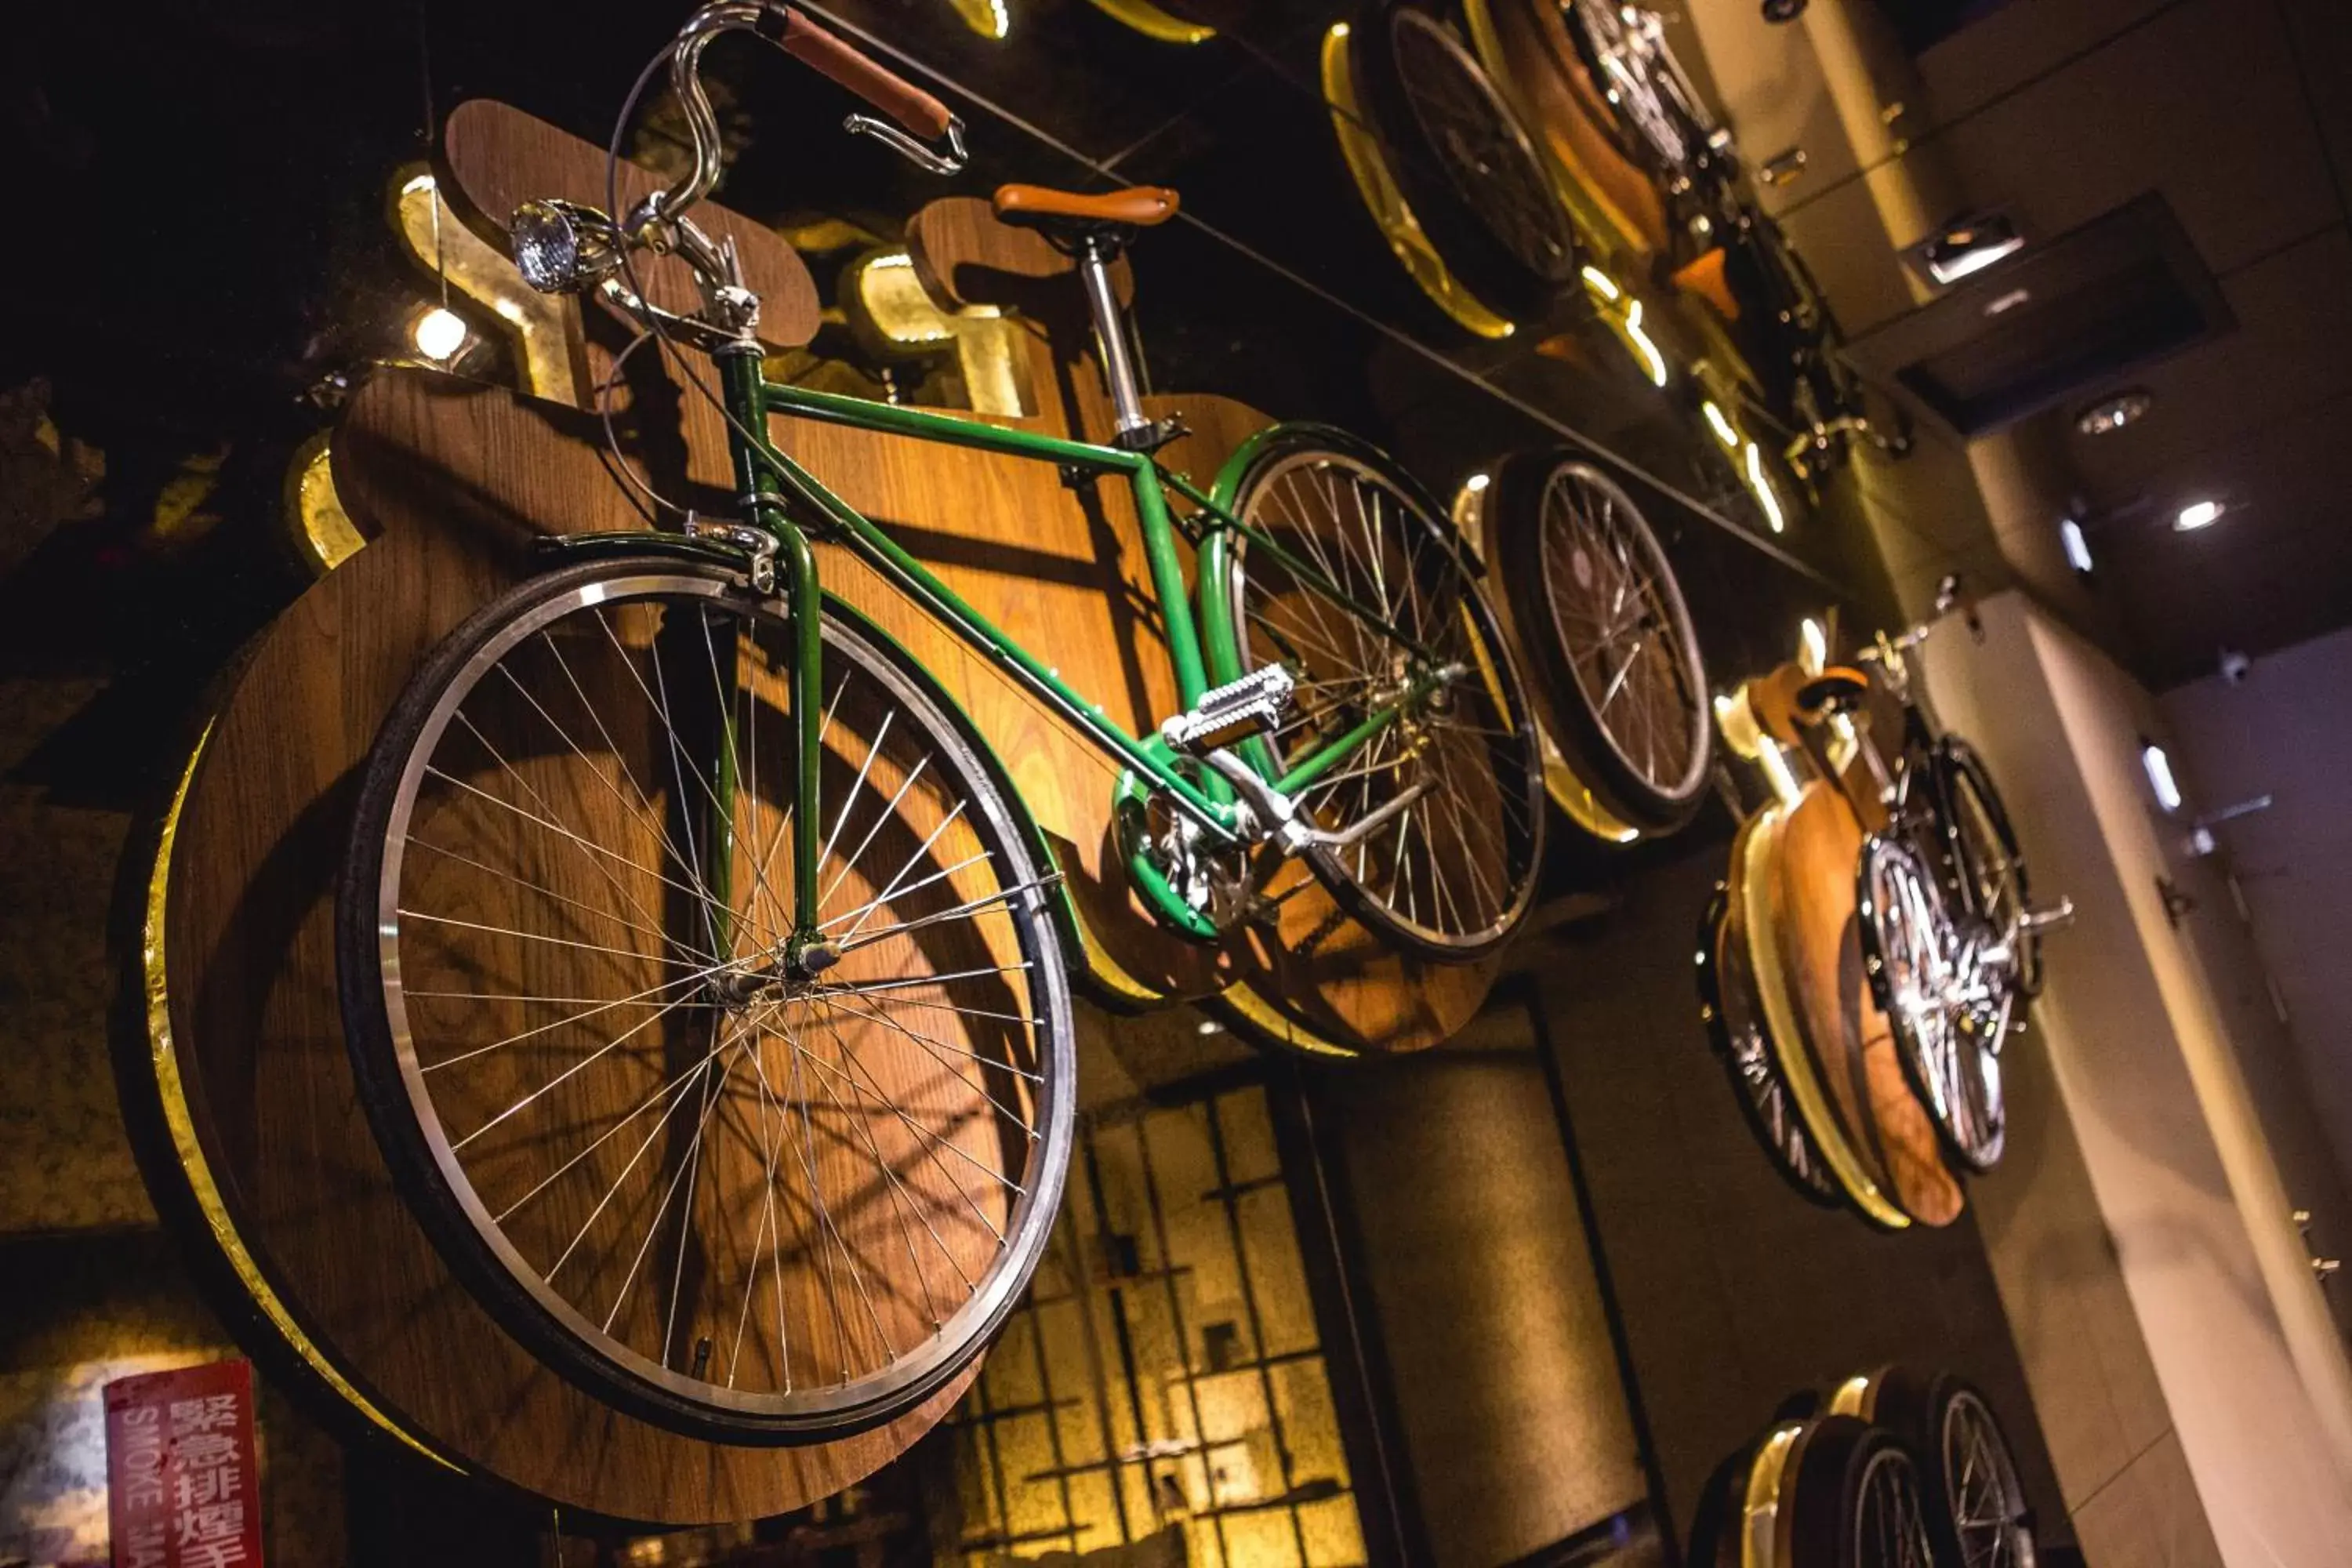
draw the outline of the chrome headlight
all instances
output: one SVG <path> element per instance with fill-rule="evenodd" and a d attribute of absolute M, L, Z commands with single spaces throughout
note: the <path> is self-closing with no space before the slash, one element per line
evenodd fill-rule
<path fill-rule="evenodd" d="M 593 287 L 619 263 L 618 235 L 610 219 L 593 209 L 558 200 L 531 200 L 517 207 L 509 223 L 512 256 L 525 281 L 536 290 L 552 294 L 577 292 Z"/>

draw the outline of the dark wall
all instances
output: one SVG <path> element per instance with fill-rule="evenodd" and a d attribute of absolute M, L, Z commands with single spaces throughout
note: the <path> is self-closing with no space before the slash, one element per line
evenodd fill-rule
<path fill-rule="evenodd" d="M 1969 1215 L 1945 1231 L 1876 1232 L 1853 1215 L 1815 1207 L 1787 1188 L 1747 1131 L 1727 1079 L 1700 1029 L 1693 985 L 1694 931 L 1725 853 L 1720 844 L 1691 843 L 1686 858 L 1656 868 L 1605 915 L 1549 939 L 1527 960 L 1540 981 L 1520 995 L 1557 1067 L 1572 1147 L 1663 1485 L 1662 1510 L 1682 1534 L 1708 1471 L 1766 1422 L 1784 1397 L 1895 1361 L 1957 1371 L 1979 1384 L 2009 1430 L 2046 1541 L 2071 1542 L 2061 1497 L 1982 1243 Z"/>

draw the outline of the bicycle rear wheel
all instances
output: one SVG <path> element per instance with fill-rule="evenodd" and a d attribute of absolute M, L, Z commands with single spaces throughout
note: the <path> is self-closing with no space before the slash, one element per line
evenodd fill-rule
<path fill-rule="evenodd" d="M 1713 724 L 1695 627 L 1662 545 L 1623 488 L 1590 464 L 1552 452 L 1517 453 L 1497 467 L 1486 492 L 1495 524 L 1489 550 L 1553 732 L 1577 774 L 1612 817 L 1648 834 L 1670 832 L 1686 823 L 1704 799 L 1712 755 Z"/>
<path fill-rule="evenodd" d="M 2039 937 L 2021 929 L 2021 921 L 2032 905 L 2026 863 L 2004 803 L 1979 755 L 1960 737 L 1947 734 L 1936 742 L 1933 763 L 1953 888 L 1969 911 L 2011 939 L 2014 947 L 2012 982 L 2019 996 L 2029 1000 L 2039 994 L 2043 982 Z"/>
<path fill-rule="evenodd" d="M 432 656 L 394 710 L 368 764 L 338 904 L 345 1031 L 373 1124 L 411 1204 L 467 1281 L 536 1354 L 601 1397 L 688 1433 L 732 1442 L 818 1441 L 886 1423 L 944 1387 L 987 1342 L 1024 1288 L 1051 1227 L 1071 1149 L 1073 1050 L 1065 973 L 1030 836 L 960 723 L 906 658 L 829 609 L 822 625 L 817 801 L 799 797 L 793 623 L 727 566 L 648 555 L 576 566 L 530 581 L 468 620 Z M 837 960 L 815 973 L 784 963 L 795 880 L 793 819 L 818 813 L 817 922 Z"/>
<path fill-rule="evenodd" d="M 1507 937 L 1533 899 L 1545 825 L 1541 752 L 1523 688 L 1495 617 L 1438 507 L 1383 455 L 1335 431 L 1302 427 L 1272 437 L 1254 454 L 1226 505 L 1274 548 L 1234 535 L 1219 581 L 1232 644 L 1210 650 L 1222 679 L 1279 662 L 1297 680 L 1297 707 L 1274 736 L 1251 746 L 1261 770 L 1276 778 L 1361 728 L 1379 710 L 1404 703 L 1401 715 L 1297 795 L 1298 806 L 1321 829 L 1342 832 L 1383 812 L 1374 830 L 1349 847 L 1312 846 L 1301 856 L 1347 911 L 1405 952 L 1442 962 L 1470 962 Z M 1444 668 L 1455 673 L 1430 696 L 1409 701 L 1405 693 Z M 1308 586 L 1301 573 L 1325 577 L 1360 614 Z"/>

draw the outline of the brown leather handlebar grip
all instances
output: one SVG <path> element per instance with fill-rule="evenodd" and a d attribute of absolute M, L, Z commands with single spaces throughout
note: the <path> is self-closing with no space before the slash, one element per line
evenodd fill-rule
<path fill-rule="evenodd" d="M 946 135 L 953 116 L 937 98 L 914 86 L 799 11 L 772 4 L 761 31 L 788 53 L 883 112 L 912 134 L 933 141 Z"/>

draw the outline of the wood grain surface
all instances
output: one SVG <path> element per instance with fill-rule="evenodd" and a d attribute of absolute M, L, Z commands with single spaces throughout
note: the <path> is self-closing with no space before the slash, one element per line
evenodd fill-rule
<path fill-rule="evenodd" d="M 1792 994 L 1802 1047 L 1848 1140 L 1867 1170 L 1907 1215 L 1923 1224 L 1940 1226 L 1958 1217 L 1965 1199 L 1945 1163 L 1933 1121 L 1909 1088 L 1889 1022 L 1873 994 L 1863 967 L 1856 880 L 1864 833 L 1851 806 L 1834 787 L 1818 780 L 1807 784 L 1781 823 L 1771 868 L 1770 905 L 1773 940 Z"/>
<path fill-rule="evenodd" d="M 1766 1038 L 1789 1091 L 1839 1186 L 1864 1216 L 1889 1229 L 1906 1228 L 1912 1221 L 1886 1192 L 1884 1177 L 1856 1147 L 1804 1044 L 1805 1023 L 1790 973 L 1781 955 L 1774 910 L 1776 868 L 1788 806 L 1777 802 L 1757 813 L 1735 844 L 1739 852 L 1728 882 L 1729 895 L 1739 903 L 1741 929 L 1748 943 L 1748 971 L 1766 1025 Z"/>
<path fill-rule="evenodd" d="M 334 446 L 338 487 L 376 537 L 370 545 L 312 588 L 264 635 L 212 731 L 183 809 L 168 892 L 168 997 L 192 1118 L 239 1231 L 278 1293 L 352 1384 L 436 1451 L 564 1505 L 670 1523 L 772 1514 L 832 1493 L 895 1456 L 953 1405 L 961 1382 L 891 1427 L 837 1443 L 786 1449 L 733 1448 L 689 1439 L 618 1413 L 565 1382 L 527 1353 L 461 1287 L 399 1196 L 359 1105 L 340 1025 L 331 928 L 333 894 L 359 767 L 384 715 L 421 656 L 467 613 L 523 572 L 528 538 L 549 528 L 626 528 L 632 522 L 576 413 L 435 374 L 382 374 L 358 394 Z"/>

